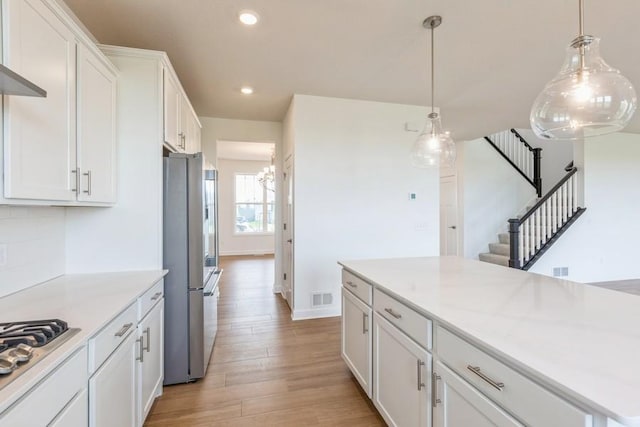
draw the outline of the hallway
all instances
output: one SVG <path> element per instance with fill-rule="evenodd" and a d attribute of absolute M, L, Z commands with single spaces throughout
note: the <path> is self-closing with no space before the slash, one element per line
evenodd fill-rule
<path fill-rule="evenodd" d="M 195 383 L 165 387 L 163 396 L 157 400 L 144 426 L 227 426 L 231 427 L 242 426 L 385 426 L 383 422 L 350 373 L 340 356 L 340 317 L 292 322 L 285 300 L 272 293 L 274 260 L 271 256 L 221 257 L 221 265 L 224 270 L 220 283 L 219 328 L 217 339 L 206 377 Z"/>

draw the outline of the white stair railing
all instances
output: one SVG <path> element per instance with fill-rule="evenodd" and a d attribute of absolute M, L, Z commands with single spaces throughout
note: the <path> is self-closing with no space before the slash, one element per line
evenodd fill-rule
<path fill-rule="evenodd" d="M 564 178 L 520 218 L 509 219 L 510 245 L 510 254 L 509 267 L 528 269 L 537 259 L 551 244 L 553 239 L 563 233 L 570 224 L 586 210 L 578 205 L 577 190 L 578 181 L 577 168 L 572 167 Z"/>
<path fill-rule="evenodd" d="M 515 129 L 505 130 L 485 137 L 485 139 L 535 188 L 539 198 L 541 195 L 541 182 L 540 171 L 541 149 L 531 147 Z"/>

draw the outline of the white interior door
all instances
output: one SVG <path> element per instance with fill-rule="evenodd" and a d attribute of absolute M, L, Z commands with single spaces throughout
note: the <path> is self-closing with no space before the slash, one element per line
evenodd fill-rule
<path fill-rule="evenodd" d="M 440 255 L 458 255 L 458 229 L 457 218 L 458 214 L 457 205 L 457 180 L 455 175 L 440 177 Z"/>
<path fill-rule="evenodd" d="M 284 275 L 283 280 L 283 294 L 291 310 L 293 310 L 293 228 L 293 176 L 292 157 L 285 159 L 284 184 L 284 196 L 283 201 L 284 207 L 283 211 L 284 215 L 283 250 L 284 248 L 283 271 Z"/>

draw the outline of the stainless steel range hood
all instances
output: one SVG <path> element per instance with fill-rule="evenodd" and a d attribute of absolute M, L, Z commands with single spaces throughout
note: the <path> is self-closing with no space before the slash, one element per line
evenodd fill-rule
<path fill-rule="evenodd" d="M 19 75 L 3 65 L 0 64 L 0 93 L 7 95 L 32 96 L 37 97 L 46 97 L 46 91 L 28 80 Z"/>

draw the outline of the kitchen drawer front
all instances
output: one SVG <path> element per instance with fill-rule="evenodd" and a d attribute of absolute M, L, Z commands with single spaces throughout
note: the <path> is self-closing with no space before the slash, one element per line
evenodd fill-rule
<path fill-rule="evenodd" d="M 386 294 L 376 289 L 374 292 L 374 309 L 387 320 L 397 327 L 414 340 L 425 349 L 431 350 L 432 346 L 432 322 L 412 309 Z"/>
<path fill-rule="evenodd" d="M 155 304 L 163 298 L 164 294 L 164 283 L 163 278 L 152 287 L 140 297 L 138 299 L 138 316 L 137 318 L 138 322 L 142 320 Z"/>
<path fill-rule="evenodd" d="M 107 325 L 97 334 L 89 340 L 89 373 L 92 374 L 101 366 L 108 357 L 127 337 L 131 333 L 136 329 L 137 319 L 137 308 L 136 304 L 132 304 Z"/>
<path fill-rule="evenodd" d="M 85 346 L 61 364 L 57 369 L 38 384 L 0 417 L 0 425 L 4 426 L 19 427 L 46 426 L 58 415 L 79 391 L 86 387 L 87 381 L 87 372 L 86 365 L 87 351 Z"/>
<path fill-rule="evenodd" d="M 342 283 L 344 287 L 350 291 L 360 299 L 370 306 L 372 305 L 372 287 L 370 284 L 346 270 L 344 268 L 342 271 Z"/>
<path fill-rule="evenodd" d="M 488 397 L 531 427 L 546 427 L 554 425 L 566 427 L 589 427 L 593 426 L 592 416 L 562 399 L 531 380 L 505 365 L 488 354 L 443 328 L 438 326 L 436 332 L 437 353 L 439 357 L 445 364 L 472 384 Z"/>

